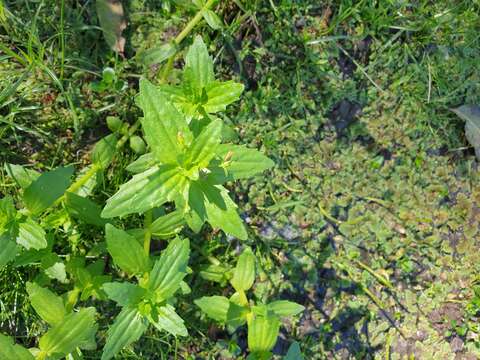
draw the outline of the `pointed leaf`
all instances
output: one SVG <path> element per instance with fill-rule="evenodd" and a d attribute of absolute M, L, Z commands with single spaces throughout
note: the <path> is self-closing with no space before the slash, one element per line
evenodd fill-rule
<path fill-rule="evenodd" d="M 42 174 L 26 188 L 23 195 L 23 199 L 26 206 L 33 214 L 38 214 L 52 205 L 56 200 L 62 196 L 70 184 L 70 179 L 73 173 L 73 166 L 67 167 L 60 167 L 48 172 Z"/>
<path fill-rule="evenodd" d="M 154 318 L 151 314 L 148 318 L 151 323 L 160 331 L 165 331 L 175 336 L 188 336 L 188 332 L 185 326 L 182 318 L 176 313 L 174 308 L 168 304 L 158 308 L 157 307 Z"/>
<path fill-rule="evenodd" d="M 51 325 L 56 325 L 62 322 L 66 314 L 64 304 L 62 298 L 58 296 L 49 290 L 41 287 L 35 283 L 27 282 L 26 286 L 30 302 L 32 306 L 42 319 Z"/>
<path fill-rule="evenodd" d="M 112 282 L 114 283 L 107 283 L 103 284 L 102 288 L 107 294 L 108 298 L 116 302 L 120 306 L 132 306 L 137 305 L 145 294 L 145 289 L 142 288 L 134 284 L 124 282 L 126 283 Z"/>
<path fill-rule="evenodd" d="M 283 317 L 292 316 L 297 314 L 301 312 L 305 309 L 304 306 L 298 304 L 294 302 L 292 302 L 285 300 L 279 300 L 271 303 L 267 305 L 267 308 L 271 311 L 272 311 L 278 316 Z"/>
<path fill-rule="evenodd" d="M 16 240 L 18 244 L 22 245 L 27 250 L 32 248 L 38 250 L 47 247 L 46 234 L 42 227 L 30 218 L 28 218 L 24 222 L 19 223 L 19 232 Z"/>
<path fill-rule="evenodd" d="M 237 262 L 231 282 L 236 291 L 240 292 L 249 290 L 252 286 L 254 282 L 255 278 L 255 256 L 252 251 L 248 246 L 240 256 Z"/>
<path fill-rule="evenodd" d="M 208 10 L 204 10 L 202 14 L 205 20 L 212 29 L 217 30 L 221 29 L 223 25 L 222 22 L 216 13 L 211 10 L 206 9 Z"/>
<path fill-rule="evenodd" d="M 20 165 L 5 163 L 5 169 L 9 177 L 11 177 L 22 189 L 26 188 L 42 174 L 34 170 L 26 168 Z"/>
<path fill-rule="evenodd" d="M 121 186 L 117 193 L 108 199 L 106 206 L 102 212 L 102 217 L 109 218 L 117 216 L 122 216 L 133 213 L 142 213 L 154 207 L 160 206 L 166 202 L 170 201 L 174 201 L 185 196 L 184 194 L 188 189 L 188 183 L 186 178 L 180 174 L 177 167 L 170 165 L 156 166 L 140 174 L 134 175 L 131 180 Z"/>
<path fill-rule="evenodd" d="M 149 283 L 149 289 L 156 291 L 157 296 L 165 300 L 172 296 L 178 289 L 182 280 L 186 276 L 189 254 L 189 240 L 177 238 L 170 242 L 166 249 L 162 253 L 159 260 L 157 260 L 150 274 Z"/>
<path fill-rule="evenodd" d="M 233 81 L 229 81 L 225 82 L 218 82 L 211 86 L 207 91 L 207 96 L 208 100 L 203 106 L 203 107 L 207 113 L 215 113 L 225 111 L 227 106 L 234 102 L 238 100 L 244 89 L 243 84 L 237 83 Z"/>
<path fill-rule="evenodd" d="M 208 53 L 207 48 L 202 39 L 201 36 L 197 36 L 188 51 L 185 60 L 185 66 L 184 70 L 187 75 L 187 78 L 193 88 L 199 90 L 206 87 L 214 81 L 213 62 Z"/>
<path fill-rule="evenodd" d="M 15 242 L 11 240 L 7 233 L 4 233 L 0 235 L 0 269 L 6 265 L 6 264 L 15 259 L 17 252 L 17 246 Z"/>
<path fill-rule="evenodd" d="M 116 265 L 120 267 L 124 271 L 130 274 L 137 274 L 147 272 L 150 267 L 150 261 L 143 248 L 136 240 L 135 238 L 124 231 L 116 228 L 110 224 L 106 224 L 106 234 L 107 248 L 113 259 Z"/>
<path fill-rule="evenodd" d="M 113 159 L 116 153 L 117 139 L 116 134 L 110 134 L 97 142 L 94 147 L 91 154 L 92 163 L 103 169 L 107 168 Z"/>
<path fill-rule="evenodd" d="M 159 90 L 147 80 L 143 79 L 140 82 L 140 92 L 137 98 L 137 103 L 144 113 L 144 117 L 141 120 L 143 129 L 145 133 L 145 138 L 157 160 L 164 164 L 173 164 L 177 163 L 177 158 L 183 151 L 182 145 L 178 138 L 183 138 L 188 144 L 191 139 L 191 134 L 185 119 Z"/>
<path fill-rule="evenodd" d="M 179 232 L 185 223 L 183 211 L 176 210 L 168 214 L 159 217 L 152 223 L 151 228 L 152 235 L 162 238 L 168 237 L 173 235 Z"/>
<path fill-rule="evenodd" d="M 156 156 L 152 153 L 147 153 L 143 155 L 142 155 L 136 160 L 128 165 L 126 168 L 126 170 L 132 173 L 137 174 L 146 171 L 157 164 L 158 162 L 155 157 Z"/>
<path fill-rule="evenodd" d="M 145 65 L 150 66 L 155 64 L 159 64 L 163 62 L 172 56 L 177 52 L 177 46 L 174 42 L 170 42 L 161 45 L 157 47 L 152 48 L 144 52 L 140 56 L 142 61 Z"/>
<path fill-rule="evenodd" d="M 303 353 L 302 355 L 301 351 L 298 341 L 297 343 L 296 341 L 291 344 L 285 357 L 284 360 L 304 360 Z"/>
<path fill-rule="evenodd" d="M 248 344 L 250 352 L 269 352 L 275 345 L 279 331 L 280 326 L 280 322 L 278 318 L 274 316 L 269 316 L 265 317 L 261 316 L 256 316 L 253 320 L 249 321 L 248 326 Z"/>
<path fill-rule="evenodd" d="M 206 167 L 215 154 L 216 149 L 220 143 L 221 139 L 222 123 L 223 122 L 219 119 L 213 121 L 205 127 L 198 137 L 196 137 L 190 148 L 188 150 L 186 154 L 186 163 L 192 165 L 196 165 L 201 169 Z"/>
<path fill-rule="evenodd" d="M 217 169 L 213 169 L 212 172 L 220 171 L 226 173 L 227 177 L 224 181 L 229 180 L 236 180 L 251 177 L 268 169 L 274 166 L 274 162 L 257 150 L 248 148 L 240 145 L 222 144 L 217 148 L 217 156 L 223 159 L 228 158 L 227 163 L 229 164 L 225 168 Z"/>
<path fill-rule="evenodd" d="M 73 193 L 67 192 L 65 199 L 66 199 L 65 204 L 67 211 L 69 215 L 80 220 L 81 220 L 87 224 L 104 227 L 107 222 L 105 219 L 101 218 L 101 213 L 102 209 L 95 203 L 89 199 L 85 197 L 80 196 Z"/>
<path fill-rule="evenodd" d="M 19 345 L 15 344 L 12 338 L 0 334 L 0 359 L 5 360 L 35 360 L 34 356 L 25 348 Z"/>
<path fill-rule="evenodd" d="M 136 341 L 140 338 L 147 328 L 148 324 L 139 312 L 134 308 L 125 306 L 115 320 L 114 324 L 108 329 L 108 335 L 101 359 L 104 360 L 108 360 L 112 358 L 124 348 Z"/>
<path fill-rule="evenodd" d="M 209 317 L 222 323 L 226 323 L 227 319 L 228 310 L 230 305 L 229 299 L 223 296 L 212 296 L 208 297 L 203 297 L 194 301 L 195 304 L 200 307 L 201 310 Z"/>
<path fill-rule="evenodd" d="M 82 309 L 78 312 L 67 315 L 60 324 L 55 325 L 40 338 L 39 345 L 40 350 L 48 356 L 55 354 L 64 356 L 74 351 L 78 347 L 83 347 L 83 344 L 91 342 L 92 336 L 96 333 L 97 327 L 95 323 L 95 316 L 96 312 L 94 308 L 91 307 Z"/>

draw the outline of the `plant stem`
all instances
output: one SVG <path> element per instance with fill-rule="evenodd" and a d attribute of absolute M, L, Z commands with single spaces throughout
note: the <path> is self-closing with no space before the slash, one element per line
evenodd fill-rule
<path fill-rule="evenodd" d="M 144 237 L 144 247 L 145 253 L 146 253 L 148 257 L 150 253 L 150 247 L 152 231 L 151 228 L 153 215 L 153 211 L 152 210 L 148 210 L 145 214 L 144 227 L 145 232 Z"/>
<path fill-rule="evenodd" d="M 196 14 L 187 24 L 183 30 L 177 35 L 173 41 L 175 45 L 179 45 L 184 38 L 190 33 L 195 26 L 199 23 L 203 16 L 204 11 L 209 10 L 210 6 L 211 8 L 216 1 L 217 0 L 208 0 L 207 2 Z M 173 67 L 174 58 L 175 54 L 169 57 L 160 77 L 160 82 L 162 83 L 166 81 L 168 75 Z"/>

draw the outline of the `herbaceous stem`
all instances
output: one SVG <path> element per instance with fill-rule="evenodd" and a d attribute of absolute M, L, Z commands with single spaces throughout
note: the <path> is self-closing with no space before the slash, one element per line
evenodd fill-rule
<path fill-rule="evenodd" d="M 152 215 L 152 210 L 148 210 L 145 214 L 144 229 L 145 230 L 144 237 L 144 249 L 147 256 L 150 254 L 150 247 L 152 231 L 151 229 L 152 221 L 153 213 Z"/>

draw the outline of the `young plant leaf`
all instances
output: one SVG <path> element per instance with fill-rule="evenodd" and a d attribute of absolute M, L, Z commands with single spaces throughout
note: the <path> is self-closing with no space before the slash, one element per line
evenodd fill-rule
<path fill-rule="evenodd" d="M 241 326 L 247 322 L 247 317 L 250 312 L 248 307 L 240 305 L 230 299 L 230 301 L 227 313 L 226 322 L 229 328 L 233 330 Z"/>
<path fill-rule="evenodd" d="M 0 334 L 0 359 L 5 360 L 35 360 L 34 356 L 28 350 L 23 347 L 19 345 L 15 344 L 12 338 Z"/>
<path fill-rule="evenodd" d="M 29 297 L 30 302 L 32 306 L 42 319 L 52 326 L 60 324 L 63 320 L 66 314 L 64 304 L 62 298 L 56 295 L 48 289 L 41 287 L 35 283 L 27 282 L 26 287 Z"/>
<path fill-rule="evenodd" d="M 295 341 L 291 344 L 285 357 L 284 360 L 304 360 L 304 358 L 300 348 L 299 343 Z"/>
<path fill-rule="evenodd" d="M 72 165 L 67 167 L 59 167 L 51 171 L 42 174 L 25 189 L 23 196 L 24 202 L 29 211 L 33 214 L 38 214 L 52 205 L 56 200 L 62 196 L 70 184 L 70 179 L 73 173 L 73 169 Z"/>
<path fill-rule="evenodd" d="M 78 347 L 83 347 L 84 344 L 90 344 L 97 330 L 97 326 L 95 323 L 95 316 L 96 312 L 93 307 L 81 309 L 80 311 L 66 315 L 62 322 L 54 326 L 41 337 L 39 341 L 39 346 L 41 353 L 49 357 L 55 354 L 55 356 L 64 356 L 74 351 Z"/>
<path fill-rule="evenodd" d="M 111 283 L 107 283 L 103 284 L 102 288 L 106 293 L 109 299 L 115 301 L 118 305 L 123 307 L 128 306 L 134 306 L 138 304 L 146 293 L 145 289 L 142 288 L 134 284 L 124 282 L 124 283 L 115 282 Z"/>
<path fill-rule="evenodd" d="M 136 160 L 128 165 L 126 168 L 126 170 L 132 173 L 136 174 L 141 173 L 146 171 L 157 164 L 158 162 L 156 159 L 154 154 L 150 152 L 142 155 Z"/>
<path fill-rule="evenodd" d="M 202 14 L 205 20 L 208 24 L 213 30 L 217 30 L 221 29 L 223 25 L 220 19 L 217 14 L 214 11 L 206 9 L 208 10 L 204 10 Z"/>
<path fill-rule="evenodd" d="M 230 304 L 229 299 L 223 296 L 210 296 L 208 297 L 203 297 L 194 301 L 195 304 L 209 317 L 213 319 L 222 323 L 227 323 L 227 316 Z"/>
<path fill-rule="evenodd" d="M 285 300 L 279 300 L 268 304 L 267 306 L 268 310 L 272 311 L 273 312 L 278 316 L 282 317 L 286 317 L 295 315 L 301 312 L 305 309 L 304 306 L 298 304 L 294 302 L 292 302 Z"/>
<path fill-rule="evenodd" d="M 187 190 L 188 192 L 188 183 L 185 177 L 179 173 L 178 167 L 172 165 L 160 165 L 152 168 L 140 174 L 134 175 L 132 179 L 121 186 L 117 193 L 107 200 L 107 203 L 101 214 L 103 218 L 109 218 L 117 216 L 122 216 L 133 213 L 142 213 L 154 207 L 160 206 L 166 202 L 184 198 Z"/>
<path fill-rule="evenodd" d="M 140 92 L 137 98 L 137 104 L 144 111 L 144 116 L 141 120 L 142 126 L 145 133 L 145 138 L 152 151 L 155 155 L 158 161 L 164 164 L 176 164 L 178 156 L 184 151 L 178 137 L 182 137 L 188 146 L 191 140 L 191 134 L 185 119 L 158 89 L 146 79 L 140 80 Z"/>
<path fill-rule="evenodd" d="M 152 48 L 144 52 L 140 56 L 142 62 L 147 66 L 149 66 L 162 63 L 163 62 L 172 56 L 176 53 L 178 49 L 177 45 L 173 42 L 169 42 L 161 45 L 157 47 Z"/>
<path fill-rule="evenodd" d="M 109 329 L 106 343 L 102 355 L 101 360 L 108 360 L 112 358 L 124 348 L 136 341 L 141 337 L 147 328 L 148 323 L 137 310 L 136 308 L 130 307 L 124 307 L 120 313 L 116 318 L 114 324 Z"/>
<path fill-rule="evenodd" d="M 42 227 L 30 218 L 28 218 L 24 222 L 19 223 L 19 230 L 18 235 L 16 239 L 17 243 L 21 245 L 28 250 L 32 248 L 38 250 L 47 247 L 46 234 Z"/>
<path fill-rule="evenodd" d="M 150 274 L 149 282 L 148 286 L 150 290 L 155 291 L 159 298 L 165 300 L 169 298 L 178 290 L 181 282 L 187 273 L 187 268 L 190 249 L 189 248 L 189 240 L 177 238 L 170 242 L 166 249 L 162 253 L 159 260 L 157 260 Z"/>
<path fill-rule="evenodd" d="M 4 234 L 0 234 L 0 269 L 2 269 L 6 264 L 15 259 L 17 252 L 17 246 L 15 242 L 11 240 L 7 233 L 2 233 Z"/>
<path fill-rule="evenodd" d="M 91 155 L 92 163 L 102 169 L 106 169 L 109 165 L 113 159 L 116 153 L 117 138 L 116 134 L 110 134 L 98 141 L 95 145 L 92 151 Z"/>
<path fill-rule="evenodd" d="M 135 238 L 124 231 L 116 228 L 110 224 L 106 224 L 106 234 L 107 248 L 116 265 L 129 274 L 137 274 L 147 272 L 150 268 L 150 261 L 141 245 L 137 242 Z"/>
<path fill-rule="evenodd" d="M 5 163 L 5 169 L 9 177 L 10 177 L 23 189 L 25 189 L 42 174 L 34 170 L 26 168 L 20 165 Z"/>
<path fill-rule="evenodd" d="M 223 159 L 229 156 L 230 158 L 227 162 L 228 164 L 224 168 L 212 169 L 213 174 L 218 171 L 225 172 L 227 176 L 226 180 L 236 180 L 250 177 L 262 172 L 274 166 L 274 162 L 260 152 L 254 149 L 250 149 L 242 145 L 222 144 L 217 148 L 217 156 Z"/>
<path fill-rule="evenodd" d="M 248 346 L 250 351 L 254 353 L 256 352 L 260 353 L 267 352 L 271 351 L 275 344 L 278 336 L 280 325 L 280 320 L 275 316 L 270 315 L 265 317 L 263 316 L 255 316 L 252 320 L 248 322 Z"/>
<path fill-rule="evenodd" d="M 167 305 L 156 308 L 154 312 L 151 312 L 156 314 L 154 316 L 151 314 L 148 316 L 148 320 L 160 331 L 165 331 L 175 336 L 188 336 L 188 332 L 185 326 L 182 318 L 176 313 L 174 308 L 168 304 Z"/>
<path fill-rule="evenodd" d="M 152 235 L 161 238 L 166 238 L 176 234 L 179 232 L 185 223 L 184 214 L 181 210 L 176 210 L 168 214 L 159 217 L 152 222 L 151 229 Z"/>
<path fill-rule="evenodd" d="M 231 80 L 224 82 L 215 82 L 211 85 L 207 91 L 207 96 L 208 100 L 203 106 L 204 110 L 209 114 L 224 111 L 226 110 L 227 106 L 238 100 L 244 89 L 244 85 Z"/>
<path fill-rule="evenodd" d="M 190 47 L 185 58 L 185 68 L 184 68 L 186 79 L 190 84 L 193 89 L 195 89 L 197 94 L 201 93 L 201 89 L 205 88 L 215 80 L 213 66 L 213 62 L 208 53 L 207 48 L 202 39 L 201 36 L 196 36 L 194 42 Z"/>
<path fill-rule="evenodd" d="M 187 151 L 185 162 L 191 166 L 196 165 L 201 169 L 207 167 L 211 159 L 214 157 L 216 149 L 220 143 L 221 139 L 222 122 L 219 118 L 206 126 L 195 140 L 192 145 Z"/>
<path fill-rule="evenodd" d="M 252 286 L 254 282 L 255 278 L 255 256 L 252 251 L 248 246 L 240 256 L 235 267 L 233 276 L 230 282 L 237 292 L 243 292 L 249 290 Z"/>
<path fill-rule="evenodd" d="M 101 213 L 102 209 L 95 203 L 89 199 L 85 197 L 80 196 L 73 193 L 67 192 L 65 199 L 65 206 L 69 215 L 82 221 L 88 224 L 97 226 L 104 227 L 107 222 L 105 219 L 101 218 Z"/>

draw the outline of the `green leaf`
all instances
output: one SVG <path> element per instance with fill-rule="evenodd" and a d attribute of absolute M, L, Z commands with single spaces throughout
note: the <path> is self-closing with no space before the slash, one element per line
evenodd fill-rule
<path fill-rule="evenodd" d="M 245 291 L 249 290 L 252 286 L 254 282 L 255 278 L 255 256 L 252 251 L 248 246 L 240 256 L 237 262 L 232 279 L 230 280 L 232 285 L 237 292 Z"/>
<path fill-rule="evenodd" d="M 284 356 L 284 360 L 304 360 L 303 353 L 302 355 L 301 351 L 298 341 L 297 343 L 296 341 L 291 344 L 285 357 Z"/>
<path fill-rule="evenodd" d="M 241 145 L 221 144 L 217 150 L 217 155 L 223 159 L 227 158 L 224 168 L 212 169 L 212 173 L 220 172 L 226 176 L 225 180 L 236 180 L 250 177 L 266 170 L 274 166 L 274 162 L 260 152 L 254 149 L 250 149 Z"/>
<path fill-rule="evenodd" d="M 177 238 L 170 242 L 166 249 L 162 253 L 159 260 L 157 260 L 150 274 L 148 288 L 156 292 L 156 293 L 159 298 L 165 300 L 169 298 L 178 290 L 181 282 L 187 273 L 187 268 L 190 249 L 189 248 L 189 240 Z"/>
<path fill-rule="evenodd" d="M 62 298 L 56 295 L 48 289 L 41 287 L 35 283 L 27 282 L 26 287 L 29 297 L 30 302 L 32 306 L 42 319 L 51 325 L 56 325 L 62 322 L 66 314 L 64 304 Z"/>
<path fill-rule="evenodd" d="M 9 177 L 10 177 L 23 189 L 27 188 L 27 187 L 41 175 L 39 172 L 24 167 L 20 165 L 5 163 L 5 169 Z"/>
<path fill-rule="evenodd" d="M 30 218 L 25 218 L 27 219 L 19 224 L 19 232 L 16 240 L 18 244 L 22 245 L 27 250 L 32 248 L 38 250 L 47 247 L 46 233 L 40 225 Z"/>
<path fill-rule="evenodd" d="M 154 154 L 152 153 L 147 153 L 143 155 L 142 155 L 136 160 L 128 165 L 126 168 L 126 170 L 132 173 L 137 174 L 146 171 L 157 164 L 157 161 Z"/>
<path fill-rule="evenodd" d="M 143 52 L 140 56 L 143 63 L 148 66 L 159 64 L 163 62 L 172 56 L 177 52 L 177 47 L 174 42 L 170 42 L 160 45 L 162 46 L 152 48 Z"/>
<path fill-rule="evenodd" d="M 228 81 L 226 82 L 215 82 L 207 91 L 207 96 L 208 100 L 203 106 L 203 107 L 207 113 L 215 113 L 225 111 L 227 106 L 234 102 L 238 100 L 244 89 L 243 84 L 237 83 L 233 81 Z"/>
<path fill-rule="evenodd" d="M 230 328 L 235 329 L 240 326 L 241 326 L 247 322 L 247 316 L 250 312 L 248 307 L 240 305 L 230 300 L 228 309 L 227 313 L 226 322 Z"/>
<path fill-rule="evenodd" d="M 106 224 L 106 234 L 107 248 L 113 259 L 115 264 L 121 268 L 121 269 L 129 274 L 137 274 L 147 272 L 150 268 L 150 261 L 143 248 L 136 240 L 135 238 L 124 231 L 116 228 L 110 224 Z"/>
<path fill-rule="evenodd" d="M 194 301 L 195 304 L 209 317 L 222 323 L 227 323 L 227 316 L 230 304 L 230 302 L 228 298 L 221 296 L 211 296 L 209 297 L 203 297 Z"/>
<path fill-rule="evenodd" d="M 173 201 L 185 197 L 184 193 L 188 190 L 188 182 L 186 178 L 179 173 L 179 169 L 172 165 L 156 166 L 140 174 L 134 175 L 131 180 L 121 186 L 117 193 L 107 200 L 106 206 L 101 213 L 102 217 L 109 218 L 117 216 L 123 216 L 132 213 L 142 213 L 154 207 L 160 206 L 166 202 Z"/>
<path fill-rule="evenodd" d="M 221 284 L 226 284 L 229 278 L 229 273 L 231 270 L 230 268 L 225 266 L 219 265 L 215 265 L 211 264 L 204 267 L 199 273 L 200 276 L 205 280 L 217 282 Z"/>
<path fill-rule="evenodd" d="M 152 151 L 155 155 L 158 161 L 164 164 L 176 164 L 178 156 L 183 152 L 182 138 L 188 145 L 191 140 L 191 133 L 185 119 L 158 89 L 146 79 L 140 80 L 140 92 L 137 98 L 137 104 L 144 111 L 144 116 L 141 120 L 142 126 L 145 133 L 145 138 Z"/>
<path fill-rule="evenodd" d="M 5 360 L 35 360 L 34 356 L 25 348 L 19 345 L 15 344 L 12 338 L 0 334 L 0 359 Z"/>
<path fill-rule="evenodd" d="M 0 269 L 2 269 L 6 264 L 15 259 L 17 252 L 17 246 L 15 242 L 11 240 L 7 233 L 2 233 L 4 234 L 0 234 Z"/>
<path fill-rule="evenodd" d="M 476 158 L 480 160 L 480 107 L 476 105 L 464 105 L 452 110 L 452 111 L 465 121 L 465 133 L 466 137 L 469 142 L 475 149 Z"/>
<path fill-rule="evenodd" d="M 67 192 L 65 204 L 67 211 L 69 215 L 82 221 L 88 224 L 97 226 L 104 227 L 107 222 L 105 219 L 101 218 L 101 208 L 97 204 L 85 197 L 80 196 L 73 193 Z"/>
<path fill-rule="evenodd" d="M 242 221 L 237 212 L 237 206 L 230 197 L 227 190 L 221 186 L 214 186 L 204 181 L 198 181 L 190 183 L 189 200 L 189 207 L 202 223 L 206 218 L 212 227 L 221 229 L 226 233 L 243 240 L 247 239 L 247 233 Z"/>
<path fill-rule="evenodd" d="M 102 288 L 106 293 L 109 299 L 113 300 L 119 305 L 123 307 L 132 305 L 132 306 L 136 305 L 140 302 L 146 291 L 142 288 L 134 284 L 124 282 L 124 283 L 115 282 L 111 283 L 107 283 L 103 284 Z"/>
<path fill-rule="evenodd" d="M 124 17 L 124 13 L 122 4 L 123 3 L 109 0 L 96 0 L 96 8 L 99 21 L 103 34 L 107 43 L 113 51 L 120 53 L 124 53 L 125 39 L 122 35 L 122 31 L 126 28 L 126 23 Z"/>
<path fill-rule="evenodd" d="M 298 314 L 304 310 L 304 306 L 298 304 L 294 302 L 292 302 L 285 300 L 279 300 L 268 304 L 267 307 L 270 311 L 272 311 L 278 316 L 283 317 L 292 316 Z"/>
<path fill-rule="evenodd" d="M 196 165 L 201 169 L 206 167 L 215 154 L 216 149 L 220 143 L 221 139 L 222 123 L 221 119 L 217 119 L 208 124 L 194 141 L 191 147 L 187 150 L 186 157 L 186 163 L 190 165 Z"/>
<path fill-rule="evenodd" d="M 41 265 L 44 270 L 45 274 L 52 279 L 55 279 L 63 283 L 66 283 L 66 270 L 64 264 L 58 255 L 54 253 L 49 254 L 44 256 L 41 260 Z"/>
<path fill-rule="evenodd" d="M 179 232 L 185 223 L 184 214 L 182 210 L 176 210 L 168 214 L 159 217 L 152 223 L 151 228 L 152 235 L 162 238 L 166 238 L 176 234 Z"/>
<path fill-rule="evenodd" d="M 136 341 L 140 338 L 147 328 L 148 324 L 139 312 L 134 308 L 125 306 L 115 320 L 114 324 L 108 329 L 108 335 L 101 359 L 104 360 L 109 360 L 124 348 Z"/>
<path fill-rule="evenodd" d="M 116 134 L 110 134 L 97 142 L 94 147 L 91 154 L 92 163 L 103 169 L 107 168 L 113 159 L 116 153 L 117 149 L 116 150 L 117 142 L 117 138 Z"/>
<path fill-rule="evenodd" d="M 72 352 L 78 347 L 83 347 L 83 345 L 91 343 L 97 329 L 97 325 L 95 323 L 95 308 L 89 307 L 91 308 L 85 308 L 75 313 L 68 314 L 61 323 L 54 326 L 39 339 L 39 347 L 42 352 L 48 356 L 57 355 L 64 356 Z"/>
<path fill-rule="evenodd" d="M 266 317 L 262 316 L 257 316 L 251 320 L 248 324 L 248 347 L 251 352 L 269 352 L 275 345 L 278 336 L 280 325 L 280 320 L 276 317 L 271 315 Z"/>
<path fill-rule="evenodd" d="M 148 316 L 149 321 L 159 330 L 168 332 L 175 336 L 188 336 L 188 332 L 185 326 L 182 318 L 176 313 L 174 308 L 168 304 L 167 305 L 156 308 L 152 315 L 152 314 Z"/>
<path fill-rule="evenodd" d="M 221 29 L 223 26 L 222 22 L 216 13 L 211 10 L 206 9 L 202 13 L 202 14 L 205 20 L 212 29 L 217 30 Z"/>
<path fill-rule="evenodd" d="M 34 214 L 38 214 L 52 205 L 56 200 L 62 196 L 71 183 L 70 179 L 73 173 L 73 166 L 67 167 L 60 167 L 48 172 L 42 174 L 25 189 L 23 196 L 24 203 L 30 212 Z"/>
<path fill-rule="evenodd" d="M 186 76 L 186 79 L 190 84 L 192 88 L 197 90 L 197 92 L 211 84 L 215 80 L 214 77 L 213 62 L 210 56 L 209 56 L 207 48 L 202 39 L 201 36 L 196 36 L 194 42 L 190 47 L 186 55 L 184 71 Z"/>

